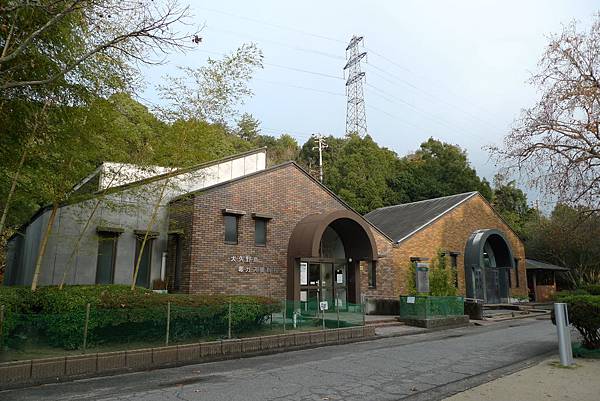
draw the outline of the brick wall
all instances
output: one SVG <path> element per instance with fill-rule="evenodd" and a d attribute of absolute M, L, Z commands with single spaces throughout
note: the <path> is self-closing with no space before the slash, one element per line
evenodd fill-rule
<path fill-rule="evenodd" d="M 286 295 L 287 271 L 287 249 L 290 236 L 297 223 L 306 216 L 315 213 L 324 213 L 347 208 L 327 191 L 311 179 L 294 164 L 289 164 L 199 193 L 190 199 L 194 206 L 185 205 L 186 200 L 179 200 L 171 204 L 171 228 L 184 228 L 184 252 L 183 268 L 188 278 L 181 287 L 184 292 L 204 294 L 234 294 L 263 295 L 283 299 Z M 238 221 L 238 245 L 224 243 L 224 220 L 222 212 L 224 208 L 247 212 Z M 256 246 L 254 242 L 254 222 L 251 213 L 267 214 L 273 218 L 267 222 L 267 246 Z M 244 257 L 244 262 L 232 262 L 231 257 Z M 170 267 L 174 265 L 174 260 L 169 260 Z M 237 271 L 241 265 L 245 272 Z M 245 261 L 250 256 L 250 262 Z"/>
<path fill-rule="evenodd" d="M 510 243 L 514 257 L 519 259 L 519 288 L 515 287 L 516 282 L 514 269 L 511 273 L 512 288 L 508 291 L 511 295 L 527 296 L 527 285 L 525 267 L 525 255 L 523 243 L 516 235 L 498 216 L 488 203 L 479 195 L 475 195 L 433 223 L 389 250 L 385 246 L 379 247 L 382 241 L 378 239 L 378 249 L 384 249 L 385 257 L 380 259 L 379 266 L 393 266 L 393 269 L 383 268 L 378 274 L 378 288 L 380 282 L 385 288 L 381 290 L 369 290 L 366 295 L 385 296 L 392 290 L 394 296 L 407 293 L 408 274 L 411 257 L 419 257 L 434 258 L 438 249 L 442 249 L 449 252 L 459 252 L 457 263 L 458 269 L 459 293 L 465 295 L 464 251 L 469 236 L 478 229 L 497 229 L 503 232 Z M 362 271 L 361 276 L 362 283 L 367 283 L 367 271 Z M 384 282 L 389 278 L 393 283 Z"/>

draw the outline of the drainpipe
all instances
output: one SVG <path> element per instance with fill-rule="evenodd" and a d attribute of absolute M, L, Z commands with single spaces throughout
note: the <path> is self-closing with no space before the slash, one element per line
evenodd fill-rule
<path fill-rule="evenodd" d="M 160 274 L 160 278 L 163 282 L 165 280 L 166 268 L 166 266 L 167 252 L 162 252 L 161 269 Z"/>

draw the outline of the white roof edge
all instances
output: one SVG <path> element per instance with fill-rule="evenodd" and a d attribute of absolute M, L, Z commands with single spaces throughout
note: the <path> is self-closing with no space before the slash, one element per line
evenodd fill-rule
<path fill-rule="evenodd" d="M 431 219 L 400 239 L 395 242 L 398 244 L 406 239 L 435 221 L 444 215 L 479 193 L 476 191 L 472 191 L 470 195 L 466 197 L 441 213 Z M 441 199 L 440 197 L 435 199 Z M 453 194 L 449 196 L 454 196 Z M 468 193 L 463 193 L 466 194 Z M 456 194 L 459 195 L 461 194 Z M 418 201 L 421 202 L 423 201 Z M 413 202 L 416 203 L 418 202 Z"/>

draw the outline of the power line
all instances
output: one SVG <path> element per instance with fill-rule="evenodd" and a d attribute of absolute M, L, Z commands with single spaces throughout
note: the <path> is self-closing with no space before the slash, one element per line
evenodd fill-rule
<path fill-rule="evenodd" d="M 328 94 L 334 96 L 345 96 L 345 94 L 344 93 L 340 93 L 314 88 L 298 85 L 293 84 L 289 84 L 284 82 L 271 81 L 258 78 L 253 78 L 253 80 L 255 80 L 266 83 L 274 85 L 278 85 L 283 86 L 299 89 L 321 93 Z"/>
<path fill-rule="evenodd" d="M 276 24 L 266 21 L 244 16 L 237 15 L 233 13 L 223 11 L 209 8 L 201 7 L 195 7 L 202 10 L 203 10 L 221 14 L 236 18 L 245 20 L 263 25 L 268 26 L 279 29 L 290 31 L 321 39 L 341 43 L 345 43 L 345 41 L 334 38 L 319 34 L 316 34 L 287 26 Z"/>
<path fill-rule="evenodd" d="M 259 37 L 252 35 L 250 36 L 244 33 L 218 28 L 208 26 L 207 28 L 214 31 L 221 32 L 255 40 L 273 44 L 279 46 L 285 47 L 293 50 L 298 51 L 310 53 L 338 60 L 343 60 L 345 59 L 341 56 L 330 53 L 312 49 L 305 48 L 288 44 L 283 42 L 279 42 L 271 39 L 267 39 Z"/>

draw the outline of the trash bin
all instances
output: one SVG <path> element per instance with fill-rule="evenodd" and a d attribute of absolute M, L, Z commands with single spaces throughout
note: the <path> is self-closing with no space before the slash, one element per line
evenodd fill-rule
<path fill-rule="evenodd" d="M 484 304 L 482 300 L 470 298 L 465 298 L 464 305 L 464 313 L 469 316 L 469 319 L 474 320 L 483 320 L 483 308 Z"/>

